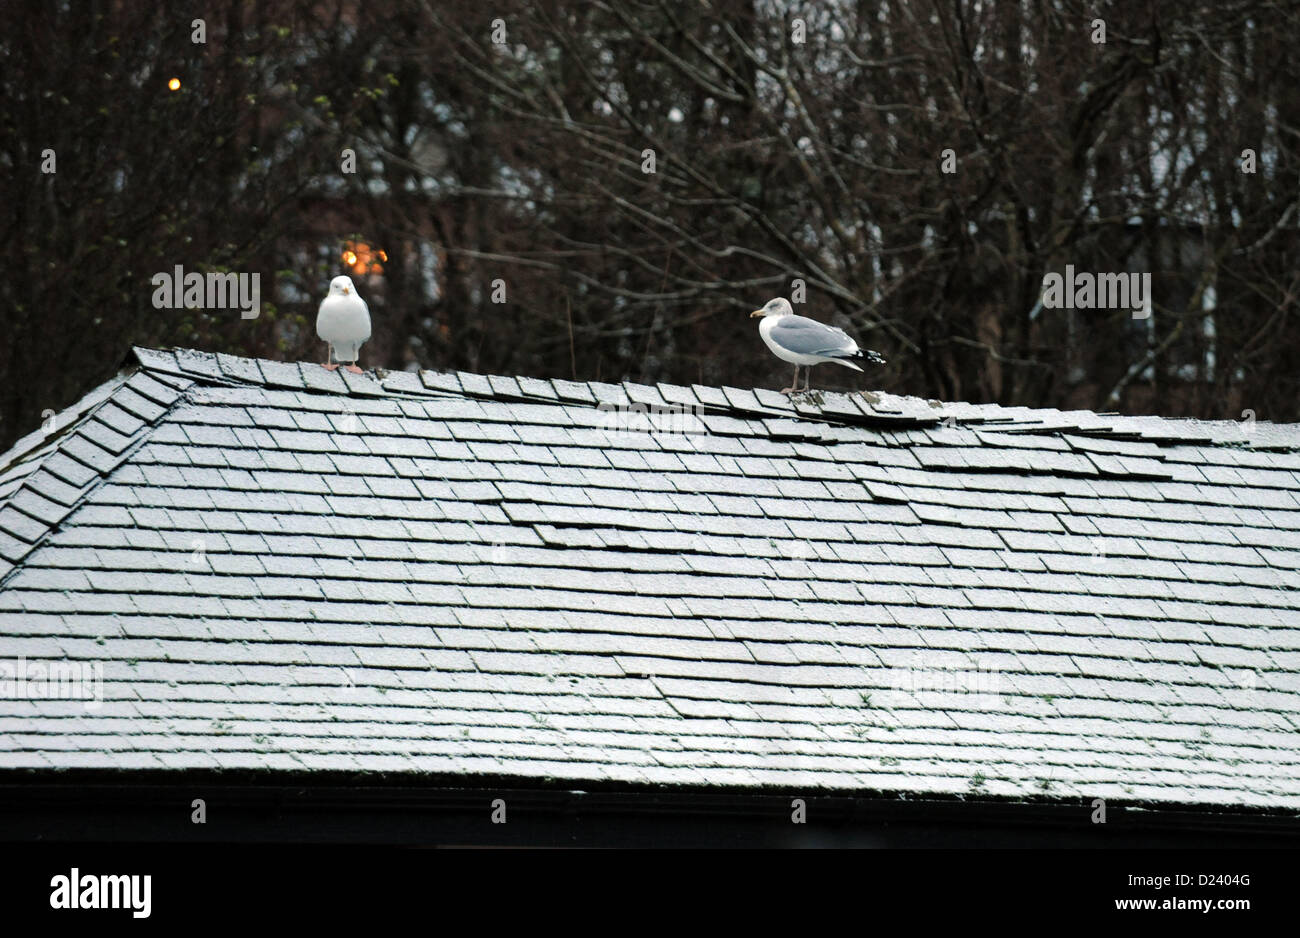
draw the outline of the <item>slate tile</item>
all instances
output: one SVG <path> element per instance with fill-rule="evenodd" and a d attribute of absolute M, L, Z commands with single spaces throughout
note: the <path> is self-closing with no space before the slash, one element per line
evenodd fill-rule
<path fill-rule="evenodd" d="M 458 395 L 462 394 L 463 390 L 457 373 L 448 373 L 423 370 L 419 372 L 419 377 L 424 386 L 430 390 L 443 392 Z"/>
<path fill-rule="evenodd" d="M 168 404 L 176 400 L 195 385 L 193 378 L 182 376 L 179 369 L 174 372 L 154 371 L 137 373 L 126 383 L 141 393 L 163 404 Z"/>
<path fill-rule="evenodd" d="M 341 377 L 350 394 L 355 396 L 382 397 L 387 393 L 378 379 L 374 371 L 364 371 L 360 374 L 354 374 L 341 367 L 334 373 Z"/>
<path fill-rule="evenodd" d="M 487 376 L 493 395 L 499 398 L 518 399 L 525 396 L 517 380 L 511 376 L 490 375 Z"/>
<path fill-rule="evenodd" d="M 94 420 L 105 425 L 114 433 L 128 440 L 146 426 L 146 422 L 134 414 L 116 405 L 115 397 L 106 402 L 97 409 L 94 414 Z"/>
<path fill-rule="evenodd" d="M 635 405 L 643 405 L 650 408 L 668 408 L 673 406 L 671 402 L 665 399 L 657 387 L 650 385 L 645 385 L 624 381 L 621 386 L 628 401 Z"/>
<path fill-rule="evenodd" d="M 494 396 L 493 388 L 487 376 L 466 372 L 458 372 L 457 374 L 463 393 L 480 397 L 490 397 Z"/>
<path fill-rule="evenodd" d="M 257 363 L 262 372 L 265 383 L 272 387 L 282 387 L 294 390 L 300 390 L 306 387 L 301 370 L 298 363 L 288 363 L 258 359 Z"/>
<path fill-rule="evenodd" d="M 303 386 L 309 389 L 326 393 L 343 395 L 349 393 L 349 388 L 341 376 L 342 369 L 331 371 L 315 363 L 303 363 L 300 370 Z"/>
<path fill-rule="evenodd" d="M 118 463 L 116 456 L 93 442 L 79 430 L 59 445 L 61 452 L 101 474 L 111 471 Z"/>
<path fill-rule="evenodd" d="M 15 537 L 0 525 L 0 557 L 5 559 L 10 567 L 21 560 L 30 550 L 30 543 L 22 539 Z M 0 511 L 0 524 L 3 524 L 3 511 Z M 0 577 L 7 575 L 7 569 Z"/>
<path fill-rule="evenodd" d="M 382 388 L 389 394 L 414 395 L 423 396 L 427 394 L 428 390 L 420 379 L 418 372 L 411 370 L 397 370 L 393 371 L 377 370 Z"/>
<path fill-rule="evenodd" d="M 580 403 L 593 405 L 597 402 L 595 397 L 586 384 L 560 379 L 551 379 L 550 383 L 559 399 L 563 401 L 572 401 Z"/>
<path fill-rule="evenodd" d="M 766 409 L 790 412 L 794 412 L 788 396 L 767 388 L 755 388 L 752 392 L 760 405 Z"/>
<path fill-rule="evenodd" d="M 256 360 L 222 353 L 216 353 L 216 362 L 222 376 L 231 380 L 252 384 L 262 384 L 263 378 Z"/>
<path fill-rule="evenodd" d="M 19 510 L 43 523 L 47 526 L 52 526 L 61 522 L 68 512 L 68 506 L 52 500 L 33 490 L 29 482 L 8 500 L 8 505 Z"/>
<path fill-rule="evenodd" d="M 520 391 L 524 396 L 549 400 L 556 400 L 557 396 L 554 388 L 549 381 L 519 375 L 517 379 Z"/>
<path fill-rule="evenodd" d="M 48 531 L 48 525 L 37 520 L 11 506 L 6 506 L 0 510 L 0 530 L 30 544 L 44 536 Z"/>
<path fill-rule="evenodd" d="M 702 405 L 722 410 L 728 410 L 730 405 L 725 395 L 721 389 L 695 384 L 690 387 L 691 392 Z"/>
<path fill-rule="evenodd" d="M 216 357 L 213 353 L 203 351 L 187 349 L 177 349 L 174 354 L 177 363 L 184 372 L 209 379 L 219 380 L 224 377 L 218 365 Z"/>
<path fill-rule="evenodd" d="M 44 460 L 41 464 L 42 472 L 47 472 L 73 487 L 79 489 L 83 488 L 100 475 L 84 463 L 70 458 L 63 452 L 56 452 Z"/>
<path fill-rule="evenodd" d="M 133 347 L 132 352 L 144 368 L 165 371 L 176 371 L 179 367 L 174 353 L 168 350 Z"/>

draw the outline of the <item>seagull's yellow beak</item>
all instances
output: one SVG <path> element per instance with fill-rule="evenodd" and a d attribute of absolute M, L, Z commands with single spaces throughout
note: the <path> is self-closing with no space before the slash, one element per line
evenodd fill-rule
<path fill-rule="evenodd" d="M 764 316 L 766 312 L 762 309 L 752 311 L 751 318 L 755 318 Z"/>
<path fill-rule="evenodd" d="M 342 292 L 346 295 L 350 293 L 350 288 L 346 286 L 342 286 Z"/>

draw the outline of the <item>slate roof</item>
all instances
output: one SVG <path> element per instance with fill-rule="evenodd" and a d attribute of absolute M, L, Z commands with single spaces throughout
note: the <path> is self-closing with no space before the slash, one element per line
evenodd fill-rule
<path fill-rule="evenodd" d="M 1162 420 L 834 393 L 793 404 L 770 390 L 588 383 L 436 372 L 328 373 L 318 366 L 138 348 L 139 368 L 110 382 L 0 458 L 0 644 L 5 659 L 102 661 L 105 702 L 95 711 L 74 700 L 0 699 L 0 769 L 190 769 L 344 770 L 620 783 L 1137 801 L 1296 809 L 1300 799 L 1300 427 Z M 658 413 L 664 433 L 624 428 L 643 417 L 631 405 L 688 406 L 688 416 Z"/>

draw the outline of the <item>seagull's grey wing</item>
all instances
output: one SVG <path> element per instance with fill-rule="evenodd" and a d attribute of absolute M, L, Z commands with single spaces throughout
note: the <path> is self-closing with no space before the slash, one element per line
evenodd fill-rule
<path fill-rule="evenodd" d="M 792 353 L 810 355 L 821 355 L 830 357 L 851 356 L 859 349 L 856 342 L 841 329 L 823 324 L 807 317 L 786 315 L 779 318 L 771 329 L 769 335 L 774 342 Z"/>

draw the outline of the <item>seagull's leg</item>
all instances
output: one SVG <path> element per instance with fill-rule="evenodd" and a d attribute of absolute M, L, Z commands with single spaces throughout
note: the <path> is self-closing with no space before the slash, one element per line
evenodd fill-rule
<path fill-rule="evenodd" d="M 326 369 L 331 371 L 335 370 L 339 367 L 337 363 L 332 363 L 332 355 L 333 349 L 332 344 L 327 343 L 327 362 L 323 364 Z"/>
<path fill-rule="evenodd" d="M 806 392 L 810 391 L 811 371 L 812 365 L 806 367 L 805 372 L 805 384 L 804 391 Z"/>
<path fill-rule="evenodd" d="M 356 359 L 352 363 L 347 365 L 346 368 L 347 371 L 354 374 L 361 374 L 363 370 L 356 364 Z"/>
<path fill-rule="evenodd" d="M 794 367 L 794 377 L 791 388 L 782 389 L 781 393 L 789 395 L 798 392 L 798 373 L 799 367 L 796 363 Z"/>

